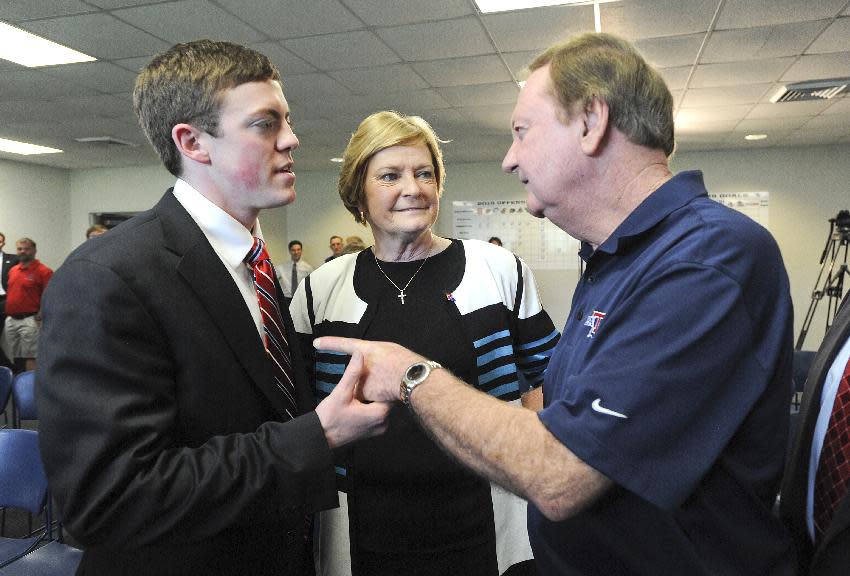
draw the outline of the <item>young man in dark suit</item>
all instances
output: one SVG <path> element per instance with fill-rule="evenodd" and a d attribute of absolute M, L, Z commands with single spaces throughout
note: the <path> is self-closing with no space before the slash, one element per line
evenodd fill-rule
<path fill-rule="evenodd" d="M 850 483 L 850 466 L 847 462 L 850 446 L 847 436 L 850 425 L 850 296 L 846 296 L 813 361 L 807 377 L 799 417 L 798 431 L 791 457 L 787 463 L 782 487 L 780 503 L 781 516 L 791 530 L 796 542 L 800 576 L 844 576 L 850 569 L 850 499 L 847 494 Z"/>
<path fill-rule="evenodd" d="M 383 430 L 387 405 L 361 403 L 354 398 L 353 380 L 314 408 L 288 312 L 280 303 L 282 296 L 266 265 L 258 215 L 261 209 L 290 204 L 295 198 L 292 151 L 298 147 L 277 70 L 263 54 L 226 42 L 198 41 L 177 45 L 154 59 L 138 76 L 133 104 L 145 133 L 177 181 L 156 206 L 110 231 L 110 242 L 86 242 L 71 255 L 56 274 L 45 296 L 38 382 L 41 446 L 51 488 L 69 532 L 85 547 L 78 575 L 231 574 L 311 574 L 312 563 L 306 546 L 310 513 L 337 505 L 332 449 Z"/>

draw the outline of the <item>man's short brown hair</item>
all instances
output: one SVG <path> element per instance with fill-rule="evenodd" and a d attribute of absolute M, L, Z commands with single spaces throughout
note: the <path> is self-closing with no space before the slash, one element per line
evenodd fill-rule
<path fill-rule="evenodd" d="M 153 59 L 140 73 L 136 80 L 133 98 L 134 110 L 147 137 L 170 173 L 176 176 L 181 175 L 181 156 L 172 139 L 171 133 L 174 126 L 181 123 L 190 124 L 212 135 L 216 135 L 223 92 L 245 83 L 272 80 L 280 81 L 279 72 L 267 57 L 247 47 L 223 41 L 200 40 L 176 45 Z"/>
<path fill-rule="evenodd" d="M 535 58 L 528 68 L 533 71 L 548 65 L 554 93 L 569 118 L 577 105 L 588 106 L 595 97 L 604 101 L 608 104 L 611 124 L 626 136 L 632 143 L 662 150 L 669 156 L 674 150 L 673 99 L 669 89 L 657 71 L 651 67 L 630 43 L 613 35 L 602 33 L 586 33 L 551 47 Z"/>

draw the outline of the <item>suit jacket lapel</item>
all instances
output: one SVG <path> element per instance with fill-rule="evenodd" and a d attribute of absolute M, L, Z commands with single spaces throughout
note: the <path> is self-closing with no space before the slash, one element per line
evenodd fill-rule
<path fill-rule="evenodd" d="M 198 226 L 169 190 L 155 209 L 161 220 L 167 248 L 180 256 L 177 271 L 186 281 L 209 314 L 246 372 L 268 399 L 280 416 L 285 417 L 283 395 L 273 383 L 273 373 L 253 320 L 246 307 L 242 296 L 230 275 Z M 199 335 L 199 345 L 202 341 L 203 335 Z"/>
<path fill-rule="evenodd" d="M 792 504 L 803 526 L 805 526 L 805 515 L 809 464 L 812 442 L 812 437 L 820 409 L 820 401 L 826 375 L 834 361 L 837 354 L 850 335 L 850 306 L 843 305 L 814 359 L 807 378 L 800 414 L 802 419 L 792 460 L 795 464 L 792 482 L 794 486 Z M 818 548 L 820 550 L 827 546 L 830 539 L 847 528 L 850 523 L 850 498 L 845 498 L 838 508 L 831 524 Z"/>

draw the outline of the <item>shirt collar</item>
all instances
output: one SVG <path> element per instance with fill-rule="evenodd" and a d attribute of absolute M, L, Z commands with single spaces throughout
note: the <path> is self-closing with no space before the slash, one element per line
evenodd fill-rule
<path fill-rule="evenodd" d="M 253 232 L 248 230 L 240 223 L 182 179 L 178 179 L 175 184 L 173 190 L 174 195 L 198 225 L 213 247 L 225 263 L 235 269 L 242 265 L 245 257 L 253 245 L 253 236 L 263 237 L 258 219 L 254 224 Z"/>
<path fill-rule="evenodd" d="M 707 195 L 701 171 L 686 171 L 677 174 L 643 200 L 596 250 L 611 254 L 616 253 L 621 240 L 640 235 L 649 230 L 667 217 L 672 213 L 690 202 L 696 197 Z M 595 252 L 590 244 L 583 242 L 579 254 L 586 262 Z"/>

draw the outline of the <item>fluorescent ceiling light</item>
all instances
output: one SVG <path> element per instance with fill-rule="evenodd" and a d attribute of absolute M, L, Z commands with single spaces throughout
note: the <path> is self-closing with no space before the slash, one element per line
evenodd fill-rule
<path fill-rule="evenodd" d="M 594 0 L 474 0 L 481 13 L 489 13 L 500 12 L 558 5 L 577 4 L 592 4 Z"/>
<path fill-rule="evenodd" d="M 768 137 L 767 134 L 749 134 L 744 137 L 744 139 L 749 141 L 753 141 L 762 140 L 766 139 Z"/>
<path fill-rule="evenodd" d="M 15 154 L 26 155 L 61 153 L 63 152 L 62 150 L 11 140 L 0 138 L 0 152 L 6 152 Z"/>
<path fill-rule="evenodd" d="M 0 21 L 0 58 L 14 62 L 28 67 L 32 67 L 93 61 L 95 58 L 40 37 Z"/>
<path fill-rule="evenodd" d="M 337 163 L 341 163 L 345 160 L 343 158 L 339 157 L 334 157 L 329 160 L 332 162 Z"/>

